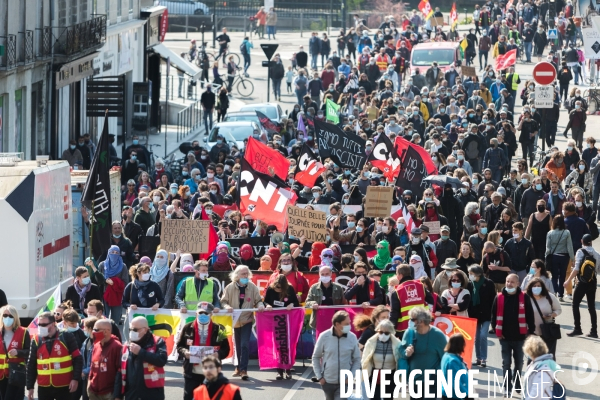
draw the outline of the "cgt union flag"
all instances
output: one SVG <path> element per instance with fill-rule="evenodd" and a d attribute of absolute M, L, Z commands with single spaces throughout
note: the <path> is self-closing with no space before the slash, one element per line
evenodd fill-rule
<path fill-rule="evenodd" d="M 418 8 L 422 13 L 424 17 L 426 20 L 430 18 L 433 14 L 433 11 L 430 4 L 428 0 L 423 0 L 419 3 Z"/>
<path fill-rule="evenodd" d="M 302 329 L 305 313 L 304 309 L 299 308 L 290 310 L 280 309 L 274 309 L 269 312 L 255 313 L 256 321 L 257 342 L 259 362 L 260 369 L 270 369 L 274 368 L 289 369 L 293 367 L 296 357 L 296 348 Z"/>
<path fill-rule="evenodd" d="M 276 176 L 272 176 L 261 173 L 253 169 L 246 159 L 241 159 L 241 171 L 238 184 L 239 202 L 239 209 L 243 215 L 251 215 L 254 220 L 259 220 L 269 225 L 275 225 L 278 231 L 283 233 L 287 228 L 287 208 L 288 204 L 295 204 L 297 197 L 295 193 L 291 191 L 287 184 Z"/>
<path fill-rule="evenodd" d="M 321 162 L 320 163 L 312 150 L 305 142 L 303 145 L 301 154 L 297 164 L 294 179 L 303 185 L 310 187 L 313 187 L 318 178 L 326 169 Z"/>
<path fill-rule="evenodd" d="M 495 71 L 499 71 L 504 70 L 508 68 L 516 63 L 516 59 L 517 49 L 513 49 L 502 55 L 498 55 L 496 59 Z"/>

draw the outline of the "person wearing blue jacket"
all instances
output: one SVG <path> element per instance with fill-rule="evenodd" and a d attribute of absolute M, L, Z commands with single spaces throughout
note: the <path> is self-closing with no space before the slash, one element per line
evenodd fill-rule
<path fill-rule="evenodd" d="M 497 76 L 495 82 L 491 83 L 489 89 L 491 93 L 492 97 L 492 101 L 495 103 L 497 99 L 501 96 L 501 92 L 505 87 L 505 85 L 503 84 L 500 76 Z"/>
<path fill-rule="evenodd" d="M 445 352 L 441 360 L 441 368 L 444 377 L 448 377 L 448 372 L 451 371 L 452 384 L 452 390 L 450 393 L 446 392 L 445 388 L 442 384 L 442 391 L 443 399 L 466 399 L 468 396 L 468 368 L 460 355 L 464 352 L 466 344 L 464 336 L 457 332 L 450 337 L 444 350 Z M 465 373 L 460 376 L 459 387 L 455 387 L 455 376 L 464 369 Z"/>

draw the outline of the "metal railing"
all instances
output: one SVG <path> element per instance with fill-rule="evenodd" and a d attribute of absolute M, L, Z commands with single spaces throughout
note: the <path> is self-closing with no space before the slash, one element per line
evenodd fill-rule
<path fill-rule="evenodd" d="M 7 36 L 0 36 L 0 42 L 4 47 L 4 54 L 0 58 L 0 68 L 7 70 L 10 70 L 15 68 L 17 64 L 17 39 L 16 35 L 12 34 L 8 34 Z"/>
<path fill-rule="evenodd" d="M 34 33 L 31 29 L 24 32 L 20 32 L 24 36 L 23 51 L 23 61 L 26 65 L 35 61 L 34 48 Z"/>
<path fill-rule="evenodd" d="M 178 142 L 194 132 L 195 130 L 199 129 L 202 123 L 202 108 L 199 100 L 191 103 L 188 107 L 178 112 L 177 117 L 177 142 Z"/>
<path fill-rule="evenodd" d="M 69 58 L 74 58 L 79 54 L 99 48 L 104 45 L 106 38 L 107 20 L 105 15 L 99 15 L 89 20 L 67 27 L 44 27 L 42 41 L 43 47 L 42 54 L 45 55 L 63 56 Z"/>

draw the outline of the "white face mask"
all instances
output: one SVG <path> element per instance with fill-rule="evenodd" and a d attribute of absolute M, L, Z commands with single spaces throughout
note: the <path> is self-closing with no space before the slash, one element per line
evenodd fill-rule
<path fill-rule="evenodd" d="M 331 282 L 331 276 L 322 276 L 321 275 L 320 280 L 322 283 L 327 283 Z"/>
<path fill-rule="evenodd" d="M 129 333 L 129 337 L 130 341 L 135 342 L 139 340 L 140 338 L 139 332 L 130 331 Z"/>
<path fill-rule="evenodd" d="M 142 274 L 142 281 L 148 281 L 150 278 L 150 273 L 146 273 Z"/>
<path fill-rule="evenodd" d="M 387 342 L 390 338 L 390 334 L 386 334 L 380 333 L 379 336 L 379 340 L 382 342 Z"/>
<path fill-rule="evenodd" d="M 201 280 L 206 280 L 208 276 L 208 273 L 201 273 L 200 272 L 199 277 Z"/>
<path fill-rule="evenodd" d="M 281 264 L 281 267 L 282 271 L 287 272 L 291 271 L 292 269 L 292 265 L 290 264 Z"/>
<path fill-rule="evenodd" d="M 159 196 L 153 196 L 153 200 L 156 204 L 157 203 L 160 201 L 161 201 L 161 197 Z"/>
<path fill-rule="evenodd" d="M 388 233 L 389 229 L 389 227 L 387 226 L 382 226 L 381 228 L 381 232 L 384 233 Z"/>
<path fill-rule="evenodd" d="M 48 327 L 43 327 L 39 326 L 38 329 L 38 333 L 40 337 L 46 337 L 50 334 L 49 333 Z"/>
<path fill-rule="evenodd" d="M 351 329 L 351 326 L 350 325 L 346 325 L 342 327 L 342 331 L 345 335 L 346 334 L 350 333 Z"/>

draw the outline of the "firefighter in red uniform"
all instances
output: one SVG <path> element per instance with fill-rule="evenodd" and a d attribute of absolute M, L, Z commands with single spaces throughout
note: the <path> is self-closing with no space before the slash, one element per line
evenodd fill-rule
<path fill-rule="evenodd" d="M 76 340 L 73 334 L 67 331 L 59 332 L 54 316 L 49 312 L 44 312 L 38 318 L 38 333 L 31 342 L 30 354 L 27 364 L 26 384 L 28 391 L 28 400 L 34 400 L 34 386 L 37 379 L 39 400 L 63 400 L 71 398 L 70 393 L 77 391 L 78 383 L 77 377 L 81 377 L 83 366 L 83 360 Z"/>
<path fill-rule="evenodd" d="M 116 381 L 121 383 L 120 391 L 124 399 L 130 400 L 164 400 L 165 373 L 164 368 L 167 362 L 167 352 L 166 345 L 163 339 L 153 335 L 149 328 L 148 323 L 145 317 L 140 316 L 134 318 L 131 323 L 129 335 L 130 343 L 124 344 L 121 361 L 121 370 L 117 375 Z"/>
<path fill-rule="evenodd" d="M 203 384 L 194 390 L 193 400 L 213 400 L 217 399 L 222 400 L 242 400 L 239 387 L 230 383 L 228 379 L 224 377 L 222 373 L 221 362 L 216 355 L 207 355 L 202 361 L 202 366 L 203 374 L 206 378 Z"/>
<path fill-rule="evenodd" d="M 396 275 L 400 283 L 395 288 L 391 295 L 391 305 L 390 320 L 396 324 L 396 335 L 400 340 L 404 333 L 409 327 L 409 318 L 408 314 L 411 309 L 418 306 L 428 307 L 428 304 L 433 304 L 433 296 L 425 288 L 422 282 L 412 279 L 411 270 L 408 265 L 402 264 L 396 271 Z"/>
<path fill-rule="evenodd" d="M 376 305 L 384 304 L 384 294 L 378 282 L 373 279 L 367 277 L 367 267 L 365 263 L 361 262 L 357 262 L 354 266 L 355 277 L 348 282 L 348 285 L 344 295 L 349 304 L 354 305 L 363 305 L 363 307 L 378 306 Z"/>
<path fill-rule="evenodd" d="M 0 336 L 0 399 L 23 399 L 25 394 L 25 382 L 20 383 L 14 382 L 9 383 L 10 366 L 14 366 L 19 365 L 20 370 L 24 367 L 25 363 L 28 358 L 30 346 L 30 336 L 26 328 L 21 326 L 19 317 L 16 309 L 10 304 L 0 308 L 1 323 Z M 25 375 L 23 372 L 23 379 Z"/>

